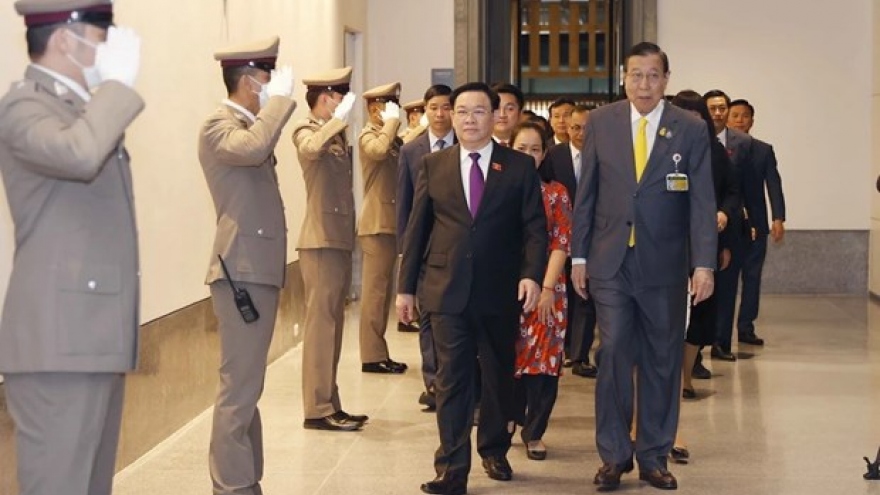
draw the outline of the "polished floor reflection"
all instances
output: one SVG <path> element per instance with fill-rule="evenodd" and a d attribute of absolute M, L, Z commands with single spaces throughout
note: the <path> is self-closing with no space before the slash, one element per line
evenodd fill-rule
<path fill-rule="evenodd" d="M 681 494 L 801 495 L 806 494 L 880 494 L 880 482 L 864 482 L 865 465 L 862 456 L 874 456 L 880 443 L 880 306 L 864 298 L 766 296 L 757 332 L 769 342 L 764 348 L 740 347 L 738 363 L 706 362 L 716 375 L 709 381 L 694 380 L 699 399 L 685 402 L 680 425 L 692 455 L 690 465 L 670 467 L 678 478 Z M 415 401 L 421 390 L 417 336 L 389 330 L 392 358 L 410 363 L 410 370 L 403 376 L 368 375 L 360 373 L 355 306 L 350 313 L 340 373 L 341 396 L 346 411 L 371 415 L 370 424 L 359 433 L 328 433 L 302 429 L 300 349 L 293 350 L 270 367 L 261 409 L 264 423 L 266 467 L 263 488 L 265 495 L 418 494 L 420 483 L 432 477 L 432 454 L 438 442 L 433 414 L 421 412 Z M 593 494 L 592 478 L 599 463 L 594 442 L 593 380 L 567 375 L 562 380 L 559 400 L 545 440 L 550 454 L 545 462 L 529 461 L 517 439 L 509 457 L 515 473 L 512 483 L 489 481 L 475 460 L 468 494 Z M 116 495 L 211 494 L 207 455 L 210 415 L 206 413 L 117 476 Z M 655 490 L 628 474 L 619 491 L 651 493 Z"/>

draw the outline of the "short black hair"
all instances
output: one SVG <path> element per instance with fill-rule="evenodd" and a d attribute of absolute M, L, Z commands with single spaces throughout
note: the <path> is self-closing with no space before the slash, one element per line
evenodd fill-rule
<path fill-rule="evenodd" d="M 706 101 L 711 98 L 721 97 L 724 98 L 726 104 L 729 108 L 731 105 L 731 100 L 727 94 L 723 91 L 719 89 L 714 89 L 705 93 L 702 97 L 703 100 Z"/>
<path fill-rule="evenodd" d="M 28 53 L 31 58 L 38 58 L 43 56 L 48 46 L 49 40 L 56 30 L 65 27 L 69 28 L 75 33 L 79 35 L 83 35 L 85 31 L 83 23 L 72 23 L 70 24 L 60 23 L 53 24 L 41 25 L 28 28 L 25 35 Z"/>
<path fill-rule="evenodd" d="M 490 88 L 486 83 L 480 82 L 469 82 L 455 88 L 452 92 L 450 98 L 450 104 L 454 107 L 457 99 L 460 95 L 466 92 L 481 92 L 487 95 L 490 101 L 492 110 L 494 111 L 498 110 L 500 103 L 500 99 L 497 93 Z"/>
<path fill-rule="evenodd" d="M 753 119 L 755 112 L 754 107 L 748 100 L 744 99 L 737 99 L 730 102 L 728 106 L 731 108 L 735 106 L 747 106 Z"/>
<path fill-rule="evenodd" d="M 573 110 L 573 113 L 580 113 L 589 112 L 590 108 L 586 105 L 582 104 L 578 104 L 577 106 L 576 104 Z"/>
<path fill-rule="evenodd" d="M 517 86 L 507 83 L 497 83 L 492 86 L 492 90 L 499 94 L 510 94 L 514 96 L 517 102 L 521 111 L 523 108 L 525 103 L 525 99 L 523 93 Z"/>
<path fill-rule="evenodd" d="M 540 125 L 542 129 L 542 134 L 544 138 L 545 142 L 549 143 L 552 139 L 554 134 L 551 126 L 548 120 L 542 116 L 537 114 L 533 114 L 528 117 L 528 121 L 536 123 Z"/>
<path fill-rule="evenodd" d="M 237 66 L 235 67 L 230 67 L 222 69 L 223 79 L 228 95 L 231 95 L 237 91 L 239 83 L 243 76 L 252 75 L 261 70 L 247 66 Z"/>
<path fill-rule="evenodd" d="M 674 105 L 685 110 L 697 112 L 706 124 L 710 140 L 715 140 L 714 124 L 706 103 L 706 99 L 702 98 L 696 91 L 690 90 L 682 90 L 674 96 L 671 102 Z"/>
<path fill-rule="evenodd" d="M 307 104 L 310 109 L 314 109 L 317 104 L 319 97 L 323 94 L 327 93 L 328 95 L 332 91 L 325 87 L 315 87 L 307 90 L 305 97 Z"/>
<path fill-rule="evenodd" d="M 425 104 L 427 105 L 428 101 L 433 98 L 439 96 L 450 96 L 452 93 L 452 89 L 448 85 L 442 84 L 436 84 L 428 88 L 425 93 L 423 99 Z"/>
<path fill-rule="evenodd" d="M 552 103 L 548 109 L 548 114 L 551 114 L 554 109 L 560 106 L 567 105 L 574 107 L 576 107 L 576 103 L 570 98 L 563 97 L 557 99 Z"/>
<path fill-rule="evenodd" d="M 664 74 L 670 71 L 668 56 L 657 44 L 643 41 L 633 46 L 627 54 L 624 61 L 624 66 L 625 70 L 628 70 L 628 62 L 630 57 L 637 56 L 659 55 L 662 61 Z"/>

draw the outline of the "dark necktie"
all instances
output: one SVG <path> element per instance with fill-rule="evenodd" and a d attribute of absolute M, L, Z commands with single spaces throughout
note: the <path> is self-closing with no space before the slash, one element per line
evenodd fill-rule
<path fill-rule="evenodd" d="M 446 145 L 445 140 L 441 139 L 435 143 L 435 145 L 439 151 L 440 150 L 444 149 Z"/>
<path fill-rule="evenodd" d="M 484 177 L 479 165 L 480 154 L 475 152 L 468 155 L 472 160 L 470 175 L 469 191 L 470 193 L 470 211 L 472 215 L 472 218 L 476 218 L 480 203 L 482 198 L 484 187 Z"/>

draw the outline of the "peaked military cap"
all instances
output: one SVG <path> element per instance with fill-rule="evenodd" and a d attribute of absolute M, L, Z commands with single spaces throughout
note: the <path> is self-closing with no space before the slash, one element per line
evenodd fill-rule
<path fill-rule="evenodd" d="M 17 0 L 14 5 L 16 12 L 24 17 L 26 26 L 31 28 L 57 24 L 84 23 L 92 24 L 102 28 L 106 28 L 113 24 L 113 13 L 112 0 Z"/>
<path fill-rule="evenodd" d="M 424 100 L 419 99 L 414 101 L 409 102 L 403 105 L 402 109 L 408 113 L 415 111 L 418 111 L 424 114 L 425 110 L 425 104 Z"/>
<path fill-rule="evenodd" d="M 215 60 L 220 61 L 222 68 L 247 67 L 251 67 L 270 72 L 275 69 L 280 42 L 278 35 L 270 38 L 242 45 L 230 46 L 216 52 L 214 55 Z"/>
<path fill-rule="evenodd" d="M 316 90 L 324 90 L 336 92 L 344 95 L 350 91 L 350 83 L 352 71 L 352 67 L 343 67 L 345 68 L 336 69 L 309 77 L 303 79 L 303 83 L 309 91 Z"/>
<path fill-rule="evenodd" d="M 395 103 L 399 102 L 399 97 L 401 85 L 398 81 L 393 83 L 387 84 L 375 87 L 367 91 L 363 94 L 363 98 L 368 102 L 376 101 L 377 102 L 383 102 L 394 101 Z"/>

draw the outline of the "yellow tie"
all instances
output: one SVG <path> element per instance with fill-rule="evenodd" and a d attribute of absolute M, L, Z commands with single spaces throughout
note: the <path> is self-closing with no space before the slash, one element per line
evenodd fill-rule
<path fill-rule="evenodd" d="M 639 127 L 635 138 L 634 151 L 635 171 L 637 183 L 639 182 L 646 168 L 648 159 L 647 144 L 647 134 L 646 132 L 648 121 L 644 116 L 639 121 Z M 635 244 L 635 240 L 634 223 L 631 230 L 628 246 L 633 247 Z"/>

